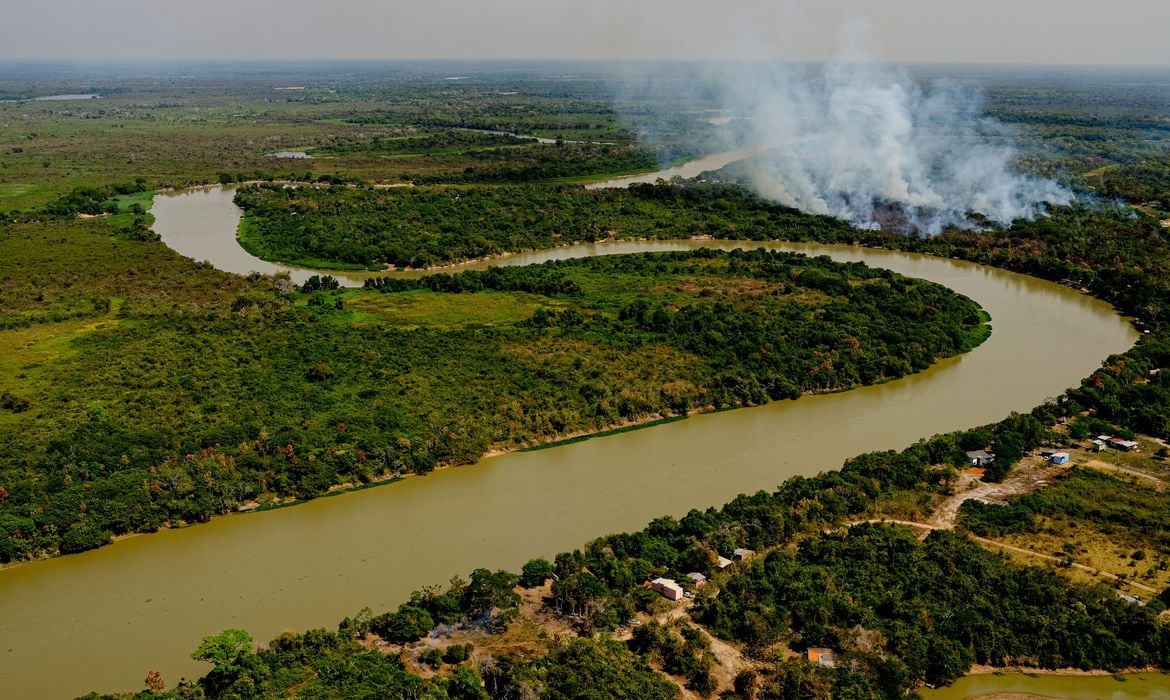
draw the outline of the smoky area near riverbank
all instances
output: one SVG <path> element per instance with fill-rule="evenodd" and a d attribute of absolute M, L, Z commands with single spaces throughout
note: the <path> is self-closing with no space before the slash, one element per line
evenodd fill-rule
<path fill-rule="evenodd" d="M 630 110 L 629 118 L 642 123 L 636 137 L 665 151 L 682 128 L 712 149 L 755 147 L 760 152 L 702 177 L 741 184 L 766 199 L 807 213 L 838 217 L 861 229 L 894 231 L 930 237 L 948 228 L 979 230 L 1045 215 L 1049 206 L 1066 205 L 1075 200 L 1072 189 L 1042 175 L 1022 171 L 1016 129 L 990 115 L 985 108 L 983 81 L 977 77 L 936 76 L 927 71 L 872 61 L 862 47 L 865 40 L 846 33 L 840 38 L 837 56 L 823 63 L 735 62 L 649 65 L 625 71 L 615 101 L 617 111 Z M 650 96 L 659 104 L 691 104 L 692 123 L 681 128 L 677 109 L 656 119 L 646 117 L 640 96 Z"/>

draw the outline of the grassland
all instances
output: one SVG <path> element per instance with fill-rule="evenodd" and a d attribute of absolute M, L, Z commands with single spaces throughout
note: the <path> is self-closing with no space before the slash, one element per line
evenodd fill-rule
<path fill-rule="evenodd" d="M 1139 453 L 1103 454 L 1074 451 L 1076 466 L 1056 482 L 1033 494 L 1012 500 L 997 519 L 1008 518 L 1009 523 L 987 526 L 976 511 L 964 516 L 975 531 L 1007 544 L 1041 552 L 1062 560 L 1066 565 L 1075 563 L 1134 582 L 1143 588 L 1135 591 L 1149 597 L 1149 591 L 1159 592 L 1170 587 L 1170 523 L 1166 522 L 1167 482 L 1162 480 L 1165 470 L 1164 462 Z"/>
<path fill-rule="evenodd" d="M 381 182 L 465 180 L 470 172 L 492 168 L 523 173 L 537 162 L 573 162 L 568 173 L 603 175 L 650 170 L 678 154 L 640 155 L 640 161 L 607 161 L 602 151 L 627 148 L 632 141 L 630 125 L 611 110 L 608 93 L 595 82 L 566 85 L 561 81 L 493 75 L 471 84 L 421 82 L 352 83 L 320 75 L 298 76 L 279 73 L 248 78 L 201 76 L 184 87 L 164 78 L 105 79 L 97 84 L 101 99 L 70 102 L 0 102 L 0 212 L 34 209 L 77 187 L 106 185 L 144 177 L 152 189 L 216 182 L 225 173 L 235 178 L 329 176 L 350 180 Z M 453 138 L 465 126 L 572 140 L 601 141 L 615 146 L 580 146 L 564 149 L 501 137 L 499 144 L 459 143 L 439 149 L 427 140 Z M 56 92 L 80 89 L 67 78 L 56 78 L 34 86 L 0 78 L 0 97 L 26 97 L 40 90 Z M 309 150 L 313 159 L 279 159 L 268 154 L 283 150 Z M 277 90 L 289 80 L 309 83 L 306 90 L 293 92 Z M 404 141 L 412 144 L 388 154 L 378 144 Z M 553 169 L 544 178 L 566 177 Z M 598 151 L 582 158 L 581 149 Z"/>
<path fill-rule="evenodd" d="M 512 326 L 528 319 L 539 309 L 560 310 L 569 305 L 565 302 L 533 294 L 489 291 L 464 295 L 453 295 L 421 290 L 392 295 L 372 295 L 358 290 L 338 296 L 349 313 L 336 314 L 333 319 L 339 323 L 356 323 L 408 329 L 427 327 L 445 329 L 469 329 Z"/>

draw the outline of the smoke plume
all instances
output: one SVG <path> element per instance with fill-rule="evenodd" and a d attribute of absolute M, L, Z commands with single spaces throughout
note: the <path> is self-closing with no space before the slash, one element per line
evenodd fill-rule
<path fill-rule="evenodd" d="M 981 97 L 971 87 L 938 81 L 926 84 L 915 81 L 905 70 L 874 63 L 852 50 L 826 63 L 815 65 L 767 64 L 722 65 L 711 69 L 709 77 L 716 82 L 725 114 L 733 116 L 741 139 L 766 148 L 759 156 L 735 165 L 732 172 L 763 197 L 804 211 L 842 218 L 862 228 L 879 228 L 895 217 L 900 228 L 932 236 L 947 227 L 975 228 L 987 221 L 1005 225 L 1018 218 L 1032 218 L 1043 213 L 1047 204 L 1068 204 L 1072 192 L 1054 182 L 1021 174 L 1012 169 L 1014 146 L 1008 129 L 984 115 Z"/>

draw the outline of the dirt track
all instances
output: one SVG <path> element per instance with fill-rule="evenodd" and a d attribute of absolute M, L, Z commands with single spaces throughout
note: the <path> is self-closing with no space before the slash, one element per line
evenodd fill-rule
<path fill-rule="evenodd" d="M 997 541 L 969 534 L 971 539 L 983 545 L 1008 551 L 1057 563 L 1066 563 L 1061 558 L 1032 550 L 1002 543 Z M 1070 563 L 1070 567 L 1101 577 L 1117 581 L 1123 581 L 1127 584 L 1154 595 L 1159 594 L 1159 590 L 1131 580 L 1122 578 L 1114 574 L 1096 569 L 1079 563 Z M 880 519 L 870 519 L 849 523 L 850 526 L 863 523 L 878 524 L 896 524 L 928 531 L 952 529 L 953 525 L 947 526 L 902 520 Z"/>
<path fill-rule="evenodd" d="M 1053 465 L 1037 457 L 1028 456 L 1024 458 L 1002 483 L 984 483 L 973 477 L 962 477 L 956 487 L 957 493 L 944 501 L 927 522 L 935 526 L 946 529 L 953 528 L 957 522 L 959 510 L 964 502 L 971 500 L 992 504 L 1005 504 L 1009 498 L 1036 492 L 1068 471 L 1068 467 Z"/>

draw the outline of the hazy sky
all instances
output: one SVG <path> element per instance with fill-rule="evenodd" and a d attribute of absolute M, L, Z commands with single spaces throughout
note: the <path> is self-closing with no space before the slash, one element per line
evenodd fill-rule
<path fill-rule="evenodd" d="M 0 58 L 61 59 L 88 58 L 140 59 L 291 58 L 738 58 L 821 59 L 834 54 L 843 26 L 867 26 L 871 55 L 892 61 L 1120 64 L 1170 64 L 1170 0 L 726 0 L 134 0 L 0 0 Z"/>

